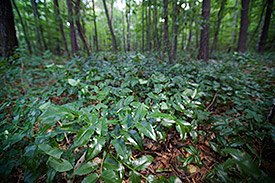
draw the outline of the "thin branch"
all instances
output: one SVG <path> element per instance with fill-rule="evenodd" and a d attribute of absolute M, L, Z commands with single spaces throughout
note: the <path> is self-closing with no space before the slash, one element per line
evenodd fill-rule
<path fill-rule="evenodd" d="M 213 99 L 209 105 L 207 106 L 206 110 L 208 111 L 210 108 L 214 103 L 216 99 L 217 95 L 219 92 L 218 90 L 215 94 L 214 93 Z"/>

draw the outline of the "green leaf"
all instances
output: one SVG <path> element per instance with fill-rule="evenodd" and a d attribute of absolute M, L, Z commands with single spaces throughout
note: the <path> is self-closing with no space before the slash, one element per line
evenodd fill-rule
<path fill-rule="evenodd" d="M 111 143 L 114 147 L 118 155 L 122 156 L 122 157 L 126 158 L 127 154 L 126 155 L 127 148 L 125 144 L 125 142 L 121 137 L 120 139 L 116 139 L 111 141 Z"/>
<path fill-rule="evenodd" d="M 156 141 L 157 141 L 156 135 L 154 130 L 151 124 L 145 121 L 144 121 L 140 123 L 136 123 L 136 126 L 139 131 L 140 132 L 147 136 L 148 137 Z"/>
<path fill-rule="evenodd" d="M 140 175 L 137 173 L 133 171 L 130 171 L 129 178 L 129 183 L 140 183 L 141 181 Z"/>
<path fill-rule="evenodd" d="M 54 181 L 53 180 L 56 174 L 56 171 L 54 169 L 50 168 L 49 168 L 46 174 L 47 175 L 46 182 L 46 183 L 50 183 Z"/>
<path fill-rule="evenodd" d="M 74 141 L 74 147 L 79 147 L 84 145 L 88 143 L 95 130 L 95 127 L 94 126 L 86 125 L 87 126 L 83 126 L 79 131 Z"/>
<path fill-rule="evenodd" d="M 93 158 L 100 153 L 102 149 L 106 142 L 106 138 L 104 137 L 95 136 L 97 137 L 93 138 L 93 141 L 89 148 L 88 152 L 86 156 L 86 160 L 87 158 L 88 160 Z"/>
<path fill-rule="evenodd" d="M 74 174 L 77 175 L 84 175 L 90 173 L 90 172 L 95 170 L 99 167 L 95 164 L 94 164 L 90 161 L 87 162 L 83 164 L 77 169 L 74 171 Z"/>
<path fill-rule="evenodd" d="M 45 153 L 49 155 L 55 157 L 53 158 L 59 159 L 61 156 L 63 152 L 63 151 L 56 148 L 52 148 L 50 145 L 46 144 L 40 144 L 39 143 L 38 148 L 44 152 Z"/>
<path fill-rule="evenodd" d="M 104 162 L 103 166 L 109 170 L 118 170 L 120 167 L 118 162 L 114 159 L 110 157 L 107 157 L 104 161 Z"/>
<path fill-rule="evenodd" d="M 146 156 L 142 156 L 142 157 L 137 159 L 132 162 L 133 166 L 133 168 L 137 170 L 138 171 L 140 171 L 147 168 L 152 162 L 154 158 L 153 157 L 149 155 L 144 155 Z"/>
<path fill-rule="evenodd" d="M 147 112 L 147 110 L 145 104 L 141 103 L 140 102 L 136 111 L 135 112 L 133 120 L 134 118 L 134 122 L 137 122 L 143 119 Z"/>
<path fill-rule="evenodd" d="M 137 131 L 133 130 L 130 130 L 126 137 L 129 142 L 132 143 L 133 146 L 140 150 L 143 150 L 143 142 L 140 136 Z"/>
<path fill-rule="evenodd" d="M 43 110 L 45 110 L 40 116 L 39 118 L 42 120 L 41 123 L 42 125 L 46 125 L 48 124 L 53 125 L 58 121 L 64 117 L 69 114 L 69 110 L 66 108 L 62 106 L 49 105 L 48 104 L 46 109 L 43 108 Z"/>
<path fill-rule="evenodd" d="M 68 79 L 68 83 L 72 86 L 77 86 L 80 82 L 80 81 L 78 78 L 77 80 L 73 79 Z"/>
<path fill-rule="evenodd" d="M 106 170 L 102 172 L 100 176 L 100 178 L 104 180 L 104 183 L 115 183 L 119 182 L 119 178 L 118 177 L 115 173 L 114 171 L 110 170 Z"/>
<path fill-rule="evenodd" d="M 193 163 L 194 161 L 194 157 L 192 156 L 188 156 L 185 160 L 184 158 L 183 165 L 181 166 L 185 167 L 189 164 Z"/>
<path fill-rule="evenodd" d="M 84 178 L 82 182 L 80 183 L 93 183 L 97 181 L 98 177 L 97 173 L 93 173 Z"/>
<path fill-rule="evenodd" d="M 51 167 L 55 170 L 59 172 L 63 172 L 68 171 L 72 169 L 73 169 L 73 167 L 71 163 L 67 160 L 64 159 L 58 160 L 55 159 L 50 156 L 47 162 L 47 165 Z"/>

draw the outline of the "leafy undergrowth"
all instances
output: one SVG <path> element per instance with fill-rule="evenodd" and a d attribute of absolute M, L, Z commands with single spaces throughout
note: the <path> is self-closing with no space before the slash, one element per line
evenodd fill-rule
<path fill-rule="evenodd" d="M 271 106 L 275 89 L 274 67 L 272 57 L 261 57 L 251 54 L 240 55 L 236 54 L 218 56 L 207 64 L 197 61 L 189 54 L 172 66 L 151 55 L 146 56 L 139 54 L 125 55 L 101 53 L 84 58 L 75 56 L 72 60 L 63 60 L 47 53 L 42 57 L 21 57 L 11 65 L 1 64 L 1 110 L 0 174 L 3 182 L 143 182 L 274 182 L 274 125 L 265 120 Z"/>

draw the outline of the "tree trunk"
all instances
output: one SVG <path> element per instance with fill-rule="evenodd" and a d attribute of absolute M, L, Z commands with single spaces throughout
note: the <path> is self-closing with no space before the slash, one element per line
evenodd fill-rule
<path fill-rule="evenodd" d="M 15 8 L 17 13 L 20 20 L 20 22 L 22 26 L 23 31 L 25 40 L 26 41 L 29 53 L 32 54 L 32 51 L 30 42 L 28 38 L 27 31 L 26 33 L 25 25 L 22 18 L 17 6 L 14 0 L 12 0 L 12 2 Z"/>
<path fill-rule="evenodd" d="M 148 8 L 149 6 L 148 11 L 148 15 L 147 19 L 148 17 L 147 23 L 148 21 L 147 30 L 147 50 L 150 51 L 151 51 L 151 2 L 152 1 L 148 0 Z"/>
<path fill-rule="evenodd" d="M 36 36 L 37 42 L 38 52 L 40 55 L 42 50 L 43 52 L 43 48 L 42 47 L 40 34 L 38 22 L 38 15 L 36 7 L 35 2 L 34 0 L 31 0 L 32 7 L 32 11 L 34 15 L 35 24 Z"/>
<path fill-rule="evenodd" d="M 233 46 L 236 40 L 235 34 L 236 36 L 235 32 L 236 34 L 237 23 L 238 9 L 238 0 L 236 0 L 235 3 L 235 9 L 233 23 L 233 29 L 231 37 L 231 42 L 232 46 Z"/>
<path fill-rule="evenodd" d="M 198 59 L 203 59 L 203 61 L 207 62 L 209 58 L 209 23 L 210 11 L 210 7 L 211 5 L 210 0 L 203 0 L 202 7 L 202 18 L 204 22 L 202 27 L 200 39 L 200 46 L 199 50 Z"/>
<path fill-rule="evenodd" d="M 95 42 L 96 52 L 100 51 L 99 50 L 98 41 L 97 26 L 96 21 L 95 9 L 95 5 L 94 0 L 92 0 L 93 6 L 93 19 L 94 27 L 94 31 L 95 37 L 94 35 L 95 40 L 94 38 Z"/>
<path fill-rule="evenodd" d="M 48 39 L 48 43 L 46 43 L 44 36 L 42 25 L 40 24 L 42 32 L 42 39 L 44 39 L 44 46 L 46 50 L 48 49 L 48 44 L 49 46 L 51 42 L 52 44 L 52 36 L 51 34 L 47 34 Z M 49 14 L 48 13 L 47 0 L 44 0 L 44 9 L 46 22 L 49 22 L 49 17 L 48 19 Z M 57 50 L 59 54 L 60 52 L 60 47 L 58 42 L 57 46 L 58 44 Z M 46 29 L 51 29 L 51 26 L 50 28 L 48 24 L 48 28 L 47 26 Z M 52 52 L 52 50 L 50 49 L 51 47 L 49 48 Z"/>
<path fill-rule="evenodd" d="M 242 3 L 241 18 L 240 26 L 239 37 L 237 51 L 240 52 L 245 52 L 246 39 L 247 35 L 248 21 L 248 14 L 249 4 L 249 0 L 242 0 L 241 3 Z"/>
<path fill-rule="evenodd" d="M 165 18 L 163 30 L 164 31 L 163 44 L 163 60 L 165 57 L 165 53 L 167 52 L 168 57 L 170 65 L 171 63 L 172 65 L 173 61 L 171 55 L 171 50 L 169 41 L 168 24 L 168 0 L 163 0 L 163 2 L 164 8 L 163 6 L 164 12 L 164 20 Z"/>
<path fill-rule="evenodd" d="M 144 52 L 144 0 L 142 0 L 142 52 Z"/>
<path fill-rule="evenodd" d="M 226 0 L 222 0 L 220 9 L 218 13 L 217 27 L 216 27 L 213 41 L 211 49 L 211 54 L 216 48 L 216 42 L 217 44 L 219 30 L 222 18 L 223 18 L 223 12 L 226 2 Z"/>
<path fill-rule="evenodd" d="M 112 38 L 113 49 L 116 53 L 117 49 L 117 45 L 113 29 L 112 24 L 109 17 L 108 11 L 105 0 L 103 0 L 103 3 L 107 19 L 110 31 Z"/>
<path fill-rule="evenodd" d="M 191 44 L 192 38 L 192 27 L 190 27 L 189 30 L 188 40 L 186 48 L 186 50 L 189 50 Z M 192 23 L 191 24 L 192 26 Z"/>
<path fill-rule="evenodd" d="M 122 11 L 123 25 L 123 34 L 122 32 L 123 36 L 123 46 L 125 53 L 127 51 L 126 46 L 125 33 L 125 19 L 123 9 Z"/>
<path fill-rule="evenodd" d="M 18 41 L 16 36 L 16 32 L 15 28 L 13 11 L 12 10 L 12 6 L 10 0 L 2 0 L 0 4 L 0 35 L 2 50 L 2 56 L 4 59 L 8 59 L 11 55 L 12 56 L 16 48 L 17 46 L 18 48 Z"/>
<path fill-rule="evenodd" d="M 127 3 L 126 8 L 127 8 L 126 13 L 127 28 L 127 51 L 130 51 L 131 50 L 130 41 L 130 21 L 131 17 L 130 16 L 131 2 L 130 2 L 131 0 L 127 1 L 126 0 L 126 5 Z"/>
<path fill-rule="evenodd" d="M 173 29 L 172 27 L 173 33 L 172 47 L 173 49 L 172 48 L 173 53 L 172 51 L 172 56 L 173 60 L 175 60 L 177 56 L 177 43 L 178 27 L 178 18 L 177 18 L 179 15 L 179 10 L 180 10 L 177 4 L 177 0 L 173 0 L 173 14 L 174 12 L 173 21 Z"/>
<path fill-rule="evenodd" d="M 258 51 L 261 53 L 263 53 L 265 48 L 266 43 L 268 36 L 268 31 L 270 23 L 271 15 L 272 14 L 273 0 L 267 0 L 267 5 L 268 3 L 265 17 L 264 25 L 262 31 L 261 37 L 260 40 L 259 47 Z"/>
<path fill-rule="evenodd" d="M 68 14 L 69 21 L 70 25 L 70 34 L 71 44 L 72 52 L 73 54 L 77 52 L 78 50 L 76 35 L 75 27 L 74 25 L 73 12 L 73 8 L 71 0 L 67 0 Z"/>
<path fill-rule="evenodd" d="M 184 27 L 182 30 L 182 39 L 181 50 L 184 51 L 184 44 L 185 40 L 184 31 Z"/>
<path fill-rule="evenodd" d="M 155 31 L 154 42 L 154 46 L 155 50 L 157 50 L 160 56 L 160 43 L 158 33 L 158 28 L 157 24 L 158 22 L 158 18 L 157 13 L 158 15 L 157 10 L 157 2 L 158 1 L 154 0 L 154 17 L 155 25 L 154 23 L 155 27 Z"/>
<path fill-rule="evenodd" d="M 195 23 L 196 25 L 196 30 L 195 35 L 196 33 L 195 37 L 196 35 L 196 48 L 199 48 L 199 27 L 197 23 Z"/>
<path fill-rule="evenodd" d="M 65 51 L 68 56 L 70 55 L 68 48 L 68 46 L 64 31 L 63 23 L 60 16 L 60 13 L 58 0 L 54 0 L 53 3 L 54 1 L 54 8 L 55 16 L 55 20 L 58 27 L 59 24 L 60 31 L 62 36 L 62 40 L 64 45 Z"/>
<path fill-rule="evenodd" d="M 76 0 L 75 3 L 75 15 L 76 19 L 75 19 L 78 31 L 81 39 L 87 52 L 87 55 L 90 55 L 91 48 L 90 47 L 87 39 L 85 35 L 82 27 L 80 23 L 80 5 L 81 1 L 80 0 Z"/>
<path fill-rule="evenodd" d="M 263 5 L 260 17 L 259 22 L 257 26 L 250 37 L 250 38 L 247 44 L 247 49 L 249 49 L 250 45 L 250 44 L 254 38 L 256 34 L 259 29 L 260 25 L 261 26 L 263 18 L 265 8 L 267 4 L 265 1 L 265 0 L 263 1 Z"/>

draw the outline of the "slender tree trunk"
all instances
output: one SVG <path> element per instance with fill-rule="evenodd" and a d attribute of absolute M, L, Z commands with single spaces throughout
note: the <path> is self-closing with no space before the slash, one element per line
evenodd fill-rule
<path fill-rule="evenodd" d="M 125 33 L 125 19 L 123 10 L 122 10 L 123 24 L 123 34 L 122 32 L 123 36 L 123 46 L 125 53 L 127 51 L 126 46 Z"/>
<path fill-rule="evenodd" d="M 271 15 L 272 14 L 273 0 L 267 0 L 267 8 L 265 18 L 264 25 L 263 27 L 261 36 L 260 41 L 259 47 L 258 51 L 261 53 L 263 53 L 265 48 L 266 43 L 268 36 L 268 31 L 270 23 Z"/>
<path fill-rule="evenodd" d="M 35 2 L 34 0 L 31 0 L 32 7 L 32 11 L 34 16 L 35 24 L 36 36 L 37 42 L 38 52 L 40 55 L 42 50 L 43 52 L 43 48 L 42 47 L 40 34 L 38 22 L 38 15 L 36 7 Z"/>
<path fill-rule="evenodd" d="M 2 0 L 0 4 L 0 36 L 2 51 L 2 56 L 4 59 L 8 59 L 11 55 L 12 56 L 15 50 L 18 46 L 18 39 L 17 41 L 15 26 L 14 21 L 14 17 L 12 9 L 11 1 L 9 0 Z"/>
<path fill-rule="evenodd" d="M 222 18 L 223 18 L 223 13 L 226 2 L 226 0 L 222 0 L 220 9 L 218 13 L 217 27 L 216 27 L 213 41 L 211 49 L 211 53 L 216 49 L 216 45 L 218 38 L 219 31 Z"/>
<path fill-rule="evenodd" d="M 242 2 L 241 19 L 240 26 L 239 37 L 237 51 L 240 52 L 245 52 L 246 39 L 247 35 L 248 21 L 248 14 L 249 4 L 249 0 L 244 0 L 240 1 Z"/>
<path fill-rule="evenodd" d="M 94 38 L 95 42 L 96 52 L 98 52 L 99 51 L 98 40 L 97 28 L 96 19 L 95 8 L 95 4 L 94 0 L 92 0 L 93 6 L 93 17 L 94 29 L 94 33 L 95 35 L 94 36 L 95 40 Z"/>
<path fill-rule="evenodd" d="M 38 17 L 38 21 L 39 29 L 41 35 L 41 39 L 44 47 L 44 50 L 48 50 L 48 48 L 45 38 L 44 34 L 44 30 L 41 23 L 39 22 L 41 22 L 40 15 L 38 10 L 38 6 L 37 8 L 38 4 L 36 2 L 35 5 L 36 11 L 38 16 L 36 17 Z"/>
<path fill-rule="evenodd" d="M 177 18 L 179 15 L 179 9 L 177 4 L 177 0 L 173 0 L 173 10 L 174 14 L 173 19 L 173 29 L 172 27 L 173 33 L 172 47 L 173 49 L 172 48 L 173 53 L 172 51 L 172 56 L 173 60 L 175 60 L 177 56 L 177 43 L 178 27 L 178 18 Z"/>
<path fill-rule="evenodd" d="M 142 0 L 142 49 L 141 49 L 143 53 L 144 51 L 144 0 Z"/>
<path fill-rule="evenodd" d="M 25 25 L 23 21 L 22 17 L 14 0 L 12 0 L 12 2 L 15 8 L 17 13 L 20 20 L 20 22 L 22 26 L 23 31 L 25 40 L 26 41 L 29 53 L 32 54 L 32 51 L 30 41 L 29 41 L 25 26 Z"/>
<path fill-rule="evenodd" d="M 250 45 L 250 44 L 254 38 L 256 34 L 259 29 L 260 25 L 261 26 L 263 18 L 265 8 L 267 4 L 267 2 L 263 1 L 263 5 L 260 17 L 259 22 L 257 26 L 250 37 L 250 38 L 247 44 L 247 49 L 249 49 Z"/>
<path fill-rule="evenodd" d="M 233 29 L 231 37 L 231 42 L 232 46 L 233 46 L 236 40 L 235 34 L 236 36 L 237 23 L 238 9 L 238 0 L 236 0 L 235 3 L 235 9 L 233 23 Z"/>
<path fill-rule="evenodd" d="M 76 19 L 75 20 L 79 34 L 82 41 L 87 52 L 87 55 L 91 55 L 90 54 L 91 49 L 88 43 L 88 41 L 85 35 L 81 25 L 80 22 L 80 5 L 81 1 L 80 0 L 76 0 L 75 3 L 75 15 Z"/>
<path fill-rule="evenodd" d="M 155 27 L 155 33 L 154 44 L 155 50 L 157 50 L 160 56 L 160 44 L 161 44 L 159 40 L 158 27 L 157 25 L 158 21 L 158 17 L 157 6 L 157 2 L 158 1 L 154 0 L 154 17 L 155 25 L 154 23 Z"/>
<path fill-rule="evenodd" d="M 203 27 L 201 31 L 200 42 L 200 46 L 199 50 L 198 59 L 203 59 L 203 61 L 207 62 L 209 58 L 209 23 L 210 11 L 211 1 L 209 0 L 203 0 L 202 7 L 202 18 L 204 22 Z"/>
<path fill-rule="evenodd" d="M 78 50 L 76 35 L 75 27 L 74 25 L 73 12 L 73 8 L 71 0 L 67 0 L 68 14 L 69 21 L 70 25 L 70 34 L 71 44 L 72 52 L 73 54 L 77 52 Z"/>
<path fill-rule="evenodd" d="M 163 45 L 163 60 L 165 57 L 165 53 L 167 52 L 169 60 L 169 63 L 172 64 L 173 62 L 173 60 L 171 56 L 171 50 L 169 41 L 168 24 L 168 0 L 163 0 L 164 18 L 165 19 L 164 23 L 163 32 L 164 30 Z"/>
<path fill-rule="evenodd" d="M 182 41 L 181 50 L 184 51 L 184 44 L 185 40 L 184 31 L 184 27 L 182 30 Z"/>
<path fill-rule="evenodd" d="M 113 49 L 116 53 L 117 49 L 117 45 L 114 32 L 113 29 L 112 24 L 110 20 L 108 11 L 105 0 L 103 0 L 103 3 L 107 19 L 110 31 L 112 38 Z"/>
<path fill-rule="evenodd" d="M 197 23 L 195 23 L 196 25 L 196 48 L 199 48 L 199 28 Z"/>
<path fill-rule="evenodd" d="M 130 18 L 131 20 L 130 14 L 131 4 L 131 0 L 127 1 L 126 0 L 127 6 L 126 6 L 127 8 L 126 13 L 127 27 L 127 51 L 130 51 L 131 50 L 130 41 Z"/>
<path fill-rule="evenodd" d="M 190 48 L 191 43 L 192 39 L 192 27 L 189 28 L 188 40 L 186 48 L 186 50 L 189 50 Z M 192 23 L 191 24 L 192 26 Z"/>
<path fill-rule="evenodd" d="M 148 8 L 149 6 L 148 11 L 148 15 L 147 19 L 148 17 L 147 23 L 148 21 L 147 30 L 147 50 L 150 51 L 151 51 L 151 2 L 152 1 L 148 0 Z"/>
<path fill-rule="evenodd" d="M 68 48 L 68 46 L 64 31 L 63 23 L 60 16 L 60 13 L 58 0 L 54 0 L 53 3 L 54 1 L 54 9 L 55 15 L 55 19 L 57 26 L 59 25 L 60 30 L 62 37 L 62 41 L 64 45 L 65 51 L 68 56 L 70 55 Z"/>
<path fill-rule="evenodd" d="M 44 32 L 41 33 L 43 34 L 41 34 L 43 38 L 45 43 L 44 47 L 46 48 L 44 49 L 48 49 L 48 45 L 50 45 L 51 42 L 52 44 L 52 36 L 51 34 L 47 34 L 48 39 L 48 43 L 46 41 L 44 36 Z M 48 13 L 47 0 L 44 0 L 44 9 L 46 22 L 49 22 L 49 17 L 48 19 L 49 14 Z M 60 47 L 58 43 L 58 47 L 57 50 L 59 54 L 60 52 Z M 46 28 L 46 29 L 50 29 L 48 24 Z M 40 23 L 41 29 L 43 31 L 42 25 Z"/>

